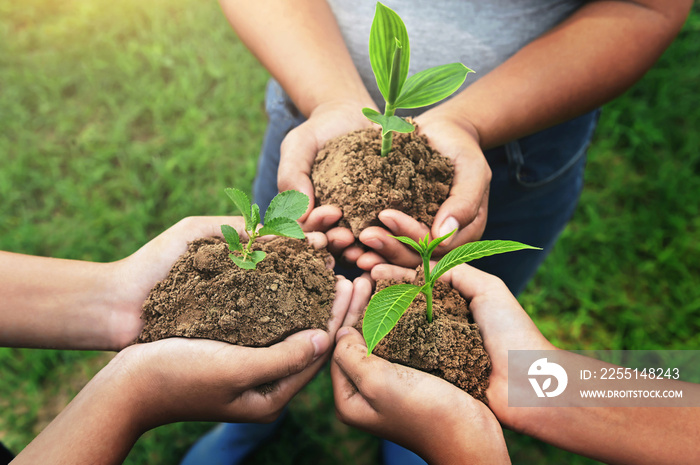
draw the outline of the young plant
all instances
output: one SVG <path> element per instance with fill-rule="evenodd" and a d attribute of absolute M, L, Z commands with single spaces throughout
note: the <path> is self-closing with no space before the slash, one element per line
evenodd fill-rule
<path fill-rule="evenodd" d="M 221 231 L 231 250 L 240 253 L 240 257 L 232 253 L 228 255 L 236 265 L 243 269 L 255 269 L 257 264 L 265 258 L 265 252 L 252 250 L 253 243 L 257 237 L 265 235 L 273 235 L 301 239 L 305 238 L 303 231 L 296 220 L 301 217 L 308 207 L 309 199 L 305 194 L 292 190 L 281 192 L 272 200 L 265 214 L 263 226 L 258 229 L 260 221 L 260 210 L 257 204 L 252 204 L 244 192 L 234 188 L 228 188 L 224 191 L 233 202 L 244 218 L 245 224 L 245 231 L 248 237 L 248 241 L 246 245 L 241 244 L 240 238 L 236 230 L 228 225 L 221 225 Z"/>
<path fill-rule="evenodd" d="M 385 100 L 384 115 L 370 108 L 365 108 L 361 111 L 371 121 L 382 126 L 382 142 L 381 155 L 385 156 L 391 151 L 393 132 L 409 133 L 415 130 L 414 126 L 393 113 L 398 109 L 411 109 L 430 105 L 447 97 L 456 91 L 465 80 L 468 73 L 474 72 L 459 62 L 435 67 L 420 72 L 407 79 L 410 59 L 410 49 L 407 31 L 403 21 L 393 10 L 378 2 L 370 32 L 369 47 L 370 62 L 380 91 Z"/>
<path fill-rule="evenodd" d="M 401 284 L 388 287 L 375 294 L 370 301 L 366 310 L 362 327 L 363 335 L 367 345 L 369 355 L 375 347 L 393 328 L 419 293 L 423 293 L 426 299 L 426 316 L 429 323 L 433 321 L 433 288 L 438 278 L 453 267 L 476 259 L 501 253 L 526 249 L 541 249 L 513 241 L 506 241 L 496 240 L 467 243 L 454 249 L 445 255 L 431 270 L 429 264 L 432 253 L 439 244 L 453 234 L 456 230 L 430 241 L 428 235 L 418 243 L 407 237 L 394 237 L 398 240 L 414 248 L 420 255 L 423 261 L 424 285 Z"/>

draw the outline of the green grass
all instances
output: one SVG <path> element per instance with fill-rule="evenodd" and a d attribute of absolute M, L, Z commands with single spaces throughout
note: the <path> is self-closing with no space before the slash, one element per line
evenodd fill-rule
<path fill-rule="evenodd" d="M 0 1 L 0 250 L 105 262 L 124 257 L 185 215 L 232 214 L 222 189 L 233 185 L 249 192 L 265 124 L 263 96 L 267 74 L 236 39 L 215 3 L 180 0 L 65 1 L 31 0 L 20 2 Z M 700 245 L 700 134 L 700 41 L 700 10 L 697 6 L 679 38 L 648 75 L 623 97 L 606 106 L 590 153 L 585 192 L 574 218 L 521 301 L 546 336 L 561 347 L 575 349 L 700 349 Z M 94 353 L 0 349 L 0 439 L 16 451 L 24 447 L 50 418 L 105 361 Z M 287 420 L 275 443 L 256 455 L 251 463 L 290 463 L 347 464 L 376 462 L 378 440 L 335 421 L 329 375 L 324 371 L 292 402 Z M 139 441 L 126 462 L 132 464 L 175 463 L 194 439 L 212 425 L 204 423 L 173 424 L 148 433 Z M 506 434 L 514 463 L 594 463 L 513 433 Z"/>

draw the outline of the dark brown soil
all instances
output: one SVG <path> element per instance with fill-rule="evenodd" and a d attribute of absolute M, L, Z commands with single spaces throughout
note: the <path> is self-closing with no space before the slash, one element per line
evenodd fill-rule
<path fill-rule="evenodd" d="M 147 322 L 136 342 L 148 342 L 175 336 L 212 339 L 247 346 L 269 346 L 300 330 L 312 328 L 326 329 L 335 295 L 335 275 L 328 267 L 331 257 L 325 250 L 316 250 L 305 241 L 295 239 L 279 238 L 255 244 L 253 248 L 267 252 L 266 258 L 258 264 L 256 270 L 242 270 L 231 261 L 227 244 L 218 238 L 206 238 L 192 242 L 187 252 L 179 258 L 166 278 L 154 287 L 144 304 L 142 318 Z"/>
<path fill-rule="evenodd" d="M 478 400 L 487 403 L 486 391 L 491 370 L 490 358 L 484 347 L 478 326 L 474 321 L 466 301 L 448 284 L 438 281 L 433 292 L 433 321 L 429 324 L 426 317 L 426 305 L 424 296 L 419 294 L 409 308 L 389 334 L 374 348 L 374 354 L 392 362 L 415 368 L 440 377 L 456 385 Z M 377 291 L 397 283 L 389 280 L 380 280 L 377 284 Z"/>
<path fill-rule="evenodd" d="M 349 227 L 356 238 L 363 229 L 372 226 L 381 226 L 377 216 L 382 210 L 390 209 L 400 210 L 426 225 L 431 226 L 439 207 L 448 197 L 454 170 L 451 161 L 434 150 L 429 146 L 425 137 L 416 133 L 394 135 L 393 150 L 385 157 L 381 157 L 381 135 L 379 129 L 365 129 L 343 135 L 328 142 L 318 154 L 312 169 L 311 176 L 315 190 L 315 196 L 319 205 L 328 204 L 338 206 L 344 212 L 339 226 Z"/>

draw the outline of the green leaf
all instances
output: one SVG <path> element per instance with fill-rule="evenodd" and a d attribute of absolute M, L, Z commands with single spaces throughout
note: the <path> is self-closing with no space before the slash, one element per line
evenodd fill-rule
<path fill-rule="evenodd" d="M 282 236 L 300 239 L 305 239 L 305 236 L 300 225 L 295 220 L 287 218 L 274 218 L 271 220 L 266 222 L 264 226 L 259 230 L 260 235 L 271 235 Z"/>
<path fill-rule="evenodd" d="M 398 240 L 403 243 L 412 247 L 413 248 L 420 254 L 424 251 L 422 245 L 416 242 L 412 239 L 408 237 L 402 236 L 394 236 L 390 235 L 388 236 Z"/>
<path fill-rule="evenodd" d="M 228 225 L 221 225 L 221 231 L 228 244 L 231 249 L 241 251 L 243 250 L 238 233 L 234 228 Z"/>
<path fill-rule="evenodd" d="M 260 222 L 260 210 L 258 205 L 254 203 L 251 207 L 251 227 L 252 225 L 251 231 L 255 229 Z"/>
<path fill-rule="evenodd" d="M 369 42 L 369 51 L 370 61 L 379 89 L 385 100 L 389 103 L 391 71 L 394 55 L 398 42 L 401 46 L 401 53 L 399 71 L 394 78 L 398 84 L 398 93 L 400 94 L 408 73 L 410 58 L 410 50 L 408 34 L 402 20 L 393 10 L 378 2 L 371 28 Z"/>
<path fill-rule="evenodd" d="M 406 121 L 402 118 L 397 116 L 386 116 L 370 108 L 363 108 L 362 113 L 371 121 L 381 125 L 382 129 L 382 135 L 384 135 L 391 131 L 403 133 L 409 133 L 415 130 L 414 126 Z"/>
<path fill-rule="evenodd" d="M 257 264 L 258 263 L 265 258 L 266 254 L 262 251 L 253 251 L 250 256 L 248 260 L 244 260 L 244 259 L 233 254 L 229 254 L 230 259 L 238 266 L 243 269 L 250 270 L 255 269 Z"/>
<path fill-rule="evenodd" d="M 431 68 L 417 73 L 409 78 L 404 85 L 400 94 L 394 105 L 397 108 L 416 108 L 430 105 L 439 101 L 454 93 L 464 82 L 468 73 L 474 72 L 460 63 L 452 63 Z"/>
<path fill-rule="evenodd" d="M 251 231 L 255 225 L 251 226 L 251 218 L 250 214 L 251 210 L 251 204 L 249 199 L 246 194 L 242 191 L 238 189 L 234 188 L 228 188 L 224 191 L 232 201 L 244 218 L 246 230 Z"/>
<path fill-rule="evenodd" d="M 263 251 L 254 251 L 251 253 L 250 260 L 255 264 L 256 264 L 263 260 L 267 254 Z"/>
<path fill-rule="evenodd" d="M 457 227 L 456 229 L 443 236 L 437 238 L 432 241 L 427 247 L 427 251 L 429 256 L 431 255 L 434 250 L 438 247 L 438 245 L 457 231 Z"/>
<path fill-rule="evenodd" d="M 417 295 L 421 290 L 422 287 L 409 284 L 398 284 L 400 285 L 390 286 L 375 294 L 370 301 L 365 313 L 362 325 L 363 335 L 368 347 L 368 356 L 377 344 L 388 334 L 408 308 Z"/>
<path fill-rule="evenodd" d="M 439 277 L 450 269 L 456 266 L 469 261 L 497 254 L 526 249 L 543 250 L 539 248 L 513 241 L 490 240 L 492 241 L 481 241 L 468 243 L 454 249 L 448 253 L 437 263 L 432 272 L 431 283 L 434 283 Z"/>
<path fill-rule="evenodd" d="M 302 216 L 307 210 L 309 203 L 309 198 L 307 195 L 295 190 L 289 190 L 277 194 L 272 200 L 265 214 L 265 224 L 277 218 L 283 218 L 296 220 Z"/>

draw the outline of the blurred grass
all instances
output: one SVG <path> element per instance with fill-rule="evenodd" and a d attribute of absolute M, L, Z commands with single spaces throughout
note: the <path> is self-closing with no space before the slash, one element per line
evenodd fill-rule
<path fill-rule="evenodd" d="M 221 189 L 232 185 L 249 191 L 264 127 L 263 92 L 267 74 L 234 36 L 215 2 L 197 3 L 189 0 L 105 1 L 0 0 L 0 250 L 104 262 L 124 257 L 184 216 L 232 213 Z M 575 217 L 536 278 L 520 300 L 546 336 L 560 347 L 575 349 L 700 349 L 700 253 L 699 238 L 700 128 L 700 8 L 696 7 L 680 36 L 651 72 L 624 96 L 606 106 L 589 159 L 585 191 Z M 0 440 L 18 452 L 107 360 L 94 353 L 0 349 Z M 289 416 L 275 443 L 254 456 L 253 463 L 375 463 L 378 441 L 335 421 L 328 373 L 323 372 L 291 403 Z M 174 463 L 210 423 L 187 423 L 161 427 L 144 435 L 126 461 L 131 464 Z M 514 463 L 595 463 L 525 437 L 506 433 Z"/>

